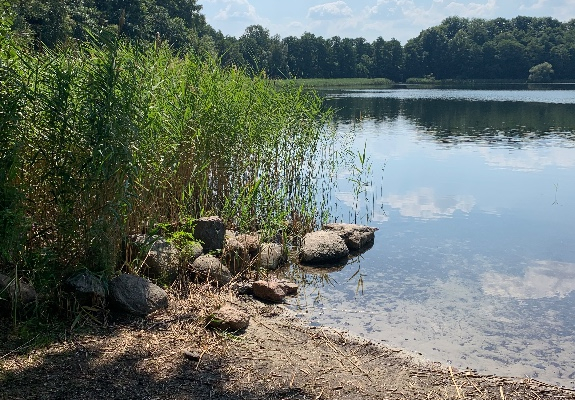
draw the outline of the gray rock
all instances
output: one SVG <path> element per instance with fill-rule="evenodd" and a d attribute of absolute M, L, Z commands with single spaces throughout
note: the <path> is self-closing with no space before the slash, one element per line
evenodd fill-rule
<path fill-rule="evenodd" d="M 163 289 L 147 280 L 138 276 L 127 274 L 123 274 L 112 279 L 109 284 L 109 299 L 112 306 L 120 311 L 139 316 L 145 316 L 157 310 L 168 307 L 168 295 Z"/>
<path fill-rule="evenodd" d="M 247 313 L 230 304 L 226 304 L 212 314 L 209 318 L 209 326 L 223 330 L 234 331 L 244 330 L 249 324 L 250 318 Z"/>
<path fill-rule="evenodd" d="M 73 275 L 66 280 L 65 285 L 66 290 L 73 293 L 77 301 L 82 305 L 92 306 L 95 305 L 101 305 L 105 299 L 106 293 L 104 285 L 100 279 L 88 271 L 83 271 L 74 275 Z"/>
<path fill-rule="evenodd" d="M 278 281 L 273 280 L 271 281 L 259 280 L 252 283 L 253 296 L 259 299 L 276 303 L 282 303 L 286 297 L 286 293 Z"/>
<path fill-rule="evenodd" d="M 131 260 L 136 258 L 141 261 L 142 272 L 146 275 L 155 278 L 162 278 L 173 282 L 177 276 L 180 263 L 180 252 L 174 245 L 161 236 L 141 235 L 133 235 L 131 238 L 131 243 L 128 249 L 133 253 L 127 258 Z"/>
<path fill-rule="evenodd" d="M 259 233 L 252 233 L 250 234 L 240 234 L 236 236 L 236 239 L 245 247 L 249 254 L 251 258 L 255 258 L 258 254 L 260 250 L 261 244 L 261 239 Z"/>
<path fill-rule="evenodd" d="M 221 263 L 219 259 L 211 255 L 204 255 L 197 258 L 190 266 L 192 273 L 198 282 L 215 282 L 220 286 L 224 285 L 230 282 L 231 276 L 229 269 Z"/>
<path fill-rule="evenodd" d="M 309 233 L 304 236 L 302 245 L 300 251 L 299 258 L 302 263 L 315 264 L 319 264 L 332 262 L 340 260 L 349 254 L 349 250 L 344 241 L 337 232 L 325 231 L 317 231 Z"/>
<path fill-rule="evenodd" d="M 338 233 L 342 238 L 347 246 L 351 250 L 358 250 L 365 246 L 374 242 L 375 232 L 379 229 L 362 225 L 339 223 L 332 223 L 324 225 L 323 229 L 327 231 L 332 231 Z"/>
<path fill-rule="evenodd" d="M 287 261 L 287 256 L 282 245 L 275 243 L 262 243 L 259 259 L 259 266 L 266 269 L 270 270 L 274 270 L 278 268 Z"/>
<path fill-rule="evenodd" d="M 240 242 L 232 231 L 227 231 L 225 237 L 225 242 L 223 254 L 223 258 L 230 271 L 235 275 L 243 272 L 248 269 L 250 261 L 250 256 L 244 244 Z"/>
<path fill-rule="evenodd" d="M 212 216 L 210 217 L 204 217 L 195 221 L 194 232 L 193 234 L 195 239 L 203 243 L 204 252 L 207 252 L 215 250 L 219 250 L 223 248 L 226 230 L 222 219 L 217 216 Z"/>
<path fill-rule="evenodd" d="M 16 281 L 12 278 L 4 274 L 0 274 L 0 308 L 9 309 L 15 301 L 19 309 L 35 304 L 38 297 L 36 292 L 33 286 L 20 279 L 18 285 L 16 285 Z"/>
<path fill-rule="evenodd" d="M 204 254 L 204 250 L 202 246 L 199 242 L 192 242 L 185 245 L 184 247 L 180 252 L 180 258 L 183 264 L 185 265 L 193 263 L 195 259 Z"/>

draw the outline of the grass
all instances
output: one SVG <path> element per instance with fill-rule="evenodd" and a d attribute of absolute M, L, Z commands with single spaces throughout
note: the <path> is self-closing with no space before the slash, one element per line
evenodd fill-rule
<path fill-rule="evenodd" d="M 166 45 L 153 45 L 144 48 L 121 40 L 114 32 L 103 32 L 86 43 L 68 43 L 55 50 L 31 51 L 27 45 L 3 37 L 0 55 L 0 127 L 3 134 L 0 140 L 0 236 L 0 271 L 25 277 L 52 303 L 58 303 L 57 288 L 64 278 L 75 271 L 86 268 L 103 276 L 111 276 L 121 269 L 120 245 L 129 234 L 153 231 L 159 223 L 177 227 L 202 216 L 221 215 L 228 227 L 242 232 L 260 230 L 264 236 L 275 234 L 279 229 L 291 236 L 301 235 L 315 226 L 321 213 L 316 197 L 317 163 L 332 134 L 326 123 L 331 119 L 318 96 L 291 81 L 278 87 L 263 76 L 251 77 L 240 69 L 219 67 L 217 60 L 202 59 L 192 54 L 176 54 Z M 52 311 L 36 309 L 36 316 L 49 315 Z"/>

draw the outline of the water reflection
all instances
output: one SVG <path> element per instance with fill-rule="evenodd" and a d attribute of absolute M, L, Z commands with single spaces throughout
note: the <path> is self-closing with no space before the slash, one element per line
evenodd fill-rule
<path fill-rule="evenodd" d="M 575 388 L 575 245 L 575 101 L 575 91 L 560 92 L 555 99 L 549 91 L 527 92 L 468 91 L 464 97 L 460 91 L 382 91 L 347 92 L 327 102 L 339 109 L 336 115 L 340 135 L 355 138 L 355 151 L 367 150 L 370 164 L 376 173 L 359 191 L 349 181 L 349 171 L 339 171 L 337 192 L 330 196 L 332 217 L 342 222 L 360 222 L 379 227 L 373 248 L 340 270 L 298 272 L 304 284 L 294 306 L 314 322 L 339 327 L 370 338 L 423 353 L 429 359 L 504 375 L 527 376 Z"/>
<path fill-rule="evenodd" d="M 552 261 L 539 261 L 533 266 L 528 267 L 522 277 L 505 274 L 493 271 L 484 273 L 482 277 L 482 288 L 485 293 L 489 295 L 521 299 L 535 299 L 559 297 L 563 298 L 575 290 L 575 263 L 568 263 Z"/>
<path fill-rule="evenodd" d="M 469 196 L 461 195 L 437 197 L 432 188 L 421 188 L 414 192 L 403 195 L 391 194 L 379 200 L 382 205 L 397 209 L 402 216 L 426 219 L 432 219 L 448 217 L 452 216 L 457 210 L 469 214 L 475 205 L 475 200 L 473 196 Z"/>
<path fill-rule="evenodd" d="M 348 92 L 343 95 L 328 97 L 327 104 L 337 111 L 337 119 L 341 121 L 360 121 L 364 119 L 379 121 L 392 121 L 402 117 L 409 119 L 440 143 L 454 145 L 471 142 L 480 142 L 487 145 L 492 144 L 521 148 L 532 139 L 557 136 L 575 141 L 575 135 L 571 129 L 575 124 L 575 114 L 574 110 L 575 96 L 570 92 L 561 98 L 566 104 L 549 102 L 557 92 L 540 97 L 541 102 L 528 102 L 525 92 L 518 92 L 517 98 L 524 101 L 492 101 L 494 97 L 502 94 L 480 91 L 465 91 L 474 95 L 460 96 L 454 100 L 447 91 L 427 91 L 433 95 L 421 98 L 422 91 L 392 91 L 390 92 Z M 468 97 L 475 98 L 470 102 Z"/>

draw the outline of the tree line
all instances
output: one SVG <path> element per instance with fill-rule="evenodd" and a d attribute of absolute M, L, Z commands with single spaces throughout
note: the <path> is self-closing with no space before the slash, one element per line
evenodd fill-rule
<path fill-rule="evenodd" d="M 88 31 L 95 31 L 104 27 L 121 29 L 123 35 L 140 42 L 166 41 L 177 50 L 189 51 L 220 58 L 223 65 L 245 68 L 255 74 L 263 73 L 272 78 L 387 78 L 397 82 L 413 77 L 423 77 L 441 79 L 491 79 L 526 80 L 532 67 L 545 63 L 545 77 L 560 80 L 575 80 L 575 19 L 564 23 L 549 17 L 517 17 L 512 19 L 498 18 L 490 20 L 448 17 L 439 25 L 426 29 L 403 45 L 398 40 L 379 37 L 371 43 L 362 38 L 321 37 L 308 32 L 299 37 L 271 35 L 269 30 L 259 25 L 249 26 L 239 38 L 222 34 L 207 23 L 196 0 L 64 0 L 16 0 L 13 4 L 14 19 L 13 30 L 50 47 L 73 39 L 84 40 Z"/>

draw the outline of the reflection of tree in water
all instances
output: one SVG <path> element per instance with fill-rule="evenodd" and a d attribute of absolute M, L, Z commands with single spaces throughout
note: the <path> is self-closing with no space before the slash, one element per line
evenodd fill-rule
<path fill-rule="evenodd" d="M 469 142 L 480 142 L 484 144 L 504 144 L 519 148 L 525 141 L 551 136 L 575 140 L 575 115 L 572 104 L 564 104 L 533 102 L 503 101 L 472 101 L 448 99 L 426 98 L 403 99 L 379 97 L 334 97 L 328 99 L 327 104 L 336 110 L 336 117 L 341 123 L 358 122 L 364 119 L 379 121 L 391 121 L 403 117 L 415 123 L 441 143 L 454 144 Z"/>

